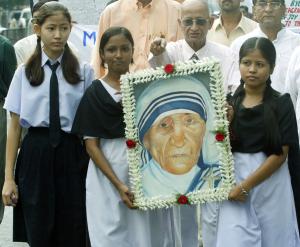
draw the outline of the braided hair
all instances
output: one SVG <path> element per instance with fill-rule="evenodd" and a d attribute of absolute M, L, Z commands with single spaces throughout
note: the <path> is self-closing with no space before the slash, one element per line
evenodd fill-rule
<path fill-rule="evenodd" d="M 264 91 L 263 99 L 264 115 L 264 123 L 265 141 L 264 146 L 265 151 L 268 155 L 272 153 L 278 154 L 282 154 L 281 139 L 277 117 L 277 108 L 276 103 L 274 99 L 278 98 L 280 95 L 280 93 L 274 90 L 271 86 L 271 80 L 269 76 L 266 82 L 266 87 Z M 241 63 L 242 58 L 246 56 L 255 50 L 259 50 L 262 55 L 266 60 L 269 64 L 271 68 L 274 68 L 276 59 L 276 51 L 274 46 L 270 40 L 266 38 L 261 38 L 254 37 L 249 39 L 244 42 L 240 49 L 239 56 L 239 62 Z M 234 94 L 232 98 L 232 103 L 235 110 L 240 108 L 243 100 L 245 96 L 245 91 L 244 86 L 245 82 L 241 79 L 240 84 Z"/>

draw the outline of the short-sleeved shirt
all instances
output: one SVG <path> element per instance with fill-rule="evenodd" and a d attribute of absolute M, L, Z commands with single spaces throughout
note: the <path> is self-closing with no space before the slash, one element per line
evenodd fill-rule
<path fill-rule="evenodd" d="M 250 108 L 246 108 L 241 105 L 235 109 L 235 116 L 232 123 L 233 131 L 235 138 L 232 142 L 233 151 L 244 153 L 255 153 L 263 151 L 267 154 L 276 153 L 279 151 L 277 150 L 267 150 L 265 144 L 266 133 L 265 132 L 264 113 L 265 109 L 264 107 L 264 103 L 255 106 Z M 280 138 L 280 147 L 284 145 L 292 146 L 293 145 L 298 144 L 297 131 L 297 127 L 295 115 L 293 108 L 292 102 L 288 93 L 281 96 L 273 99 L 275 104 L 276 113 L 275 118 L 277 119 Z"/>
<path fill-rule="evenodd" d="M 4 108 L 11 112 L 15 113 L 20 116 L 20 122 L 21 126 L 26 128 L 33 127 L 49 127 L 49 99 L 50 79 L 52 72 L 50 68 L 45 63 L 50 60 L 44 52 L 42 52 L 42 60 L 41 65 L 44 70 L 44 81 L 38 86 L 31 86 L 25 74 L 25 65 L 19 66 L 14 76 L 7 96 L 5 100 Z M 59 106 L 61 127 L 65 132 L 70 132 L 76 111 L 80 101 L 86 89 L 91 83 L 94 77 L 93 71 L 90 65 L 86 63 L 80 63 L 80 69 L 79 73 L 82 79 L 79 83 L 73 85 L 67 82 L 63 75 L 62 67 L 59 65 L 56 72 L 59 84 Z M 62 56 L 56 60 L 61 62 Z M 51 63 L 55 63 L 57 61 L 51 61 Z"/>

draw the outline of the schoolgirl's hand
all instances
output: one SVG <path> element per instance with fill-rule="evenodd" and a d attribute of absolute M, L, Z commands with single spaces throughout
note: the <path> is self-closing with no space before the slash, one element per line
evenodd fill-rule
<path fill-rule="evenodd" d="M 241 184 L 237 184 L 239 185 L 235 185 L 230 192 L 228 198 L 228 200 L 232 201 L 236 201 L 245 202 L 247 199 L 249 194 L 248 194 L 249 192 L 245 190 Z"/>
<path fill-rule="evenodd" d="M 226 103 L 225 106 L 227 114 L 227 119 L 229 122 L 230 123 L 232 122 L 234 115 L 234 111 L 232 106 L 228 103 Z"/>
<path fill-rule="evenodd" d="M 117 187 L 121 198 L 122 200 L 129 209 L 134 209 L 138 208 L 133 205 L 134 197 L 133 193 L 131 192 L 130 191 L 128 187 L 124 184 L 122 184 Z"/>
<path fill-rule="evenodd" d="M 17 185 L 16 185 L 14 180 L 5 180 L 2 191 L 2 199 L 5 206 L 11 206 L 15 207 L 18 201 L 18 192 Z"/>

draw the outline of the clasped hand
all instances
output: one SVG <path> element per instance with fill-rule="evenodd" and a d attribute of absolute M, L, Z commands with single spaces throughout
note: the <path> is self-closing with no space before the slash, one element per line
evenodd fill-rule
<path fill-rule="evenodd" d="M 129 209 L 136 209 L 137 207 L 133 205 L 134 199 L 134 195 L 125 184 L 121 184 L 117 189 L 118 189 L 120 196 L 122 200 Z"/>

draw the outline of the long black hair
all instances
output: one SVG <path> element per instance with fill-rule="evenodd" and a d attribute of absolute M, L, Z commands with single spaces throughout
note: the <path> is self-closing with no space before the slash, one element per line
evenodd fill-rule
<path fill-rule="evenodd" d="M 271 81 L 270 76 L 266 82 L 266 87 L 264 91 L 263 99 L 264 115 L 264 126 L 265 140 L 264 147 L 266 153 L 269 154 L 274 153 L 278 154 L 282 154 L 281 139 L 277 117 L 277 109 L 275 99 L 279 97 L 280 93 L 274 90 L 271 86 Z M 269 64 L 272 69 L 274 68 L 276 59 L 276 52 L 275 48 L 273 44 L 269 39 L 261 37 L 260 38 L 254 37 L 249 39 L 244 42 L 240 49 L 239 56 L 239 64 L 243 58 L 255 50 L 259 50 L 261 54 L 266 60 Z M 240 108 L 240 107 L 245 95 L 244 82 L 241 78 L 240 84 L 233 96 L 233 105 L 235 110 Z"/>
<path fill-rule="evenodd" d="M 35 50 L 31 57 L 28 60 L 25 66 L 25 73 L 27 78 L 32 86 L 39 86 L 43 82 L 44 78 L 44 70 L 41 66 L 41 56 L 42 52 L 41 41 L 41 37 L 37 36 L 37 45 Z M 68 83 L 73 84 L 78 84 L 81 80 L 79 73 L 79 63 L 76 57 L 72 52 L 67 43 L 66 43 L 64 51 L 61 62 L 62 69 L 64 77 Z M 34 23 L 40 26 L 42 26 L 48 17 L 55 15 L 59 12 L 63 14 L 71 25 L 71 16 L 68 10 L 65 6 L 58 2 L 52 1 L 43 4 L 38 10 L 38 15 L 35 19 Z"/>

